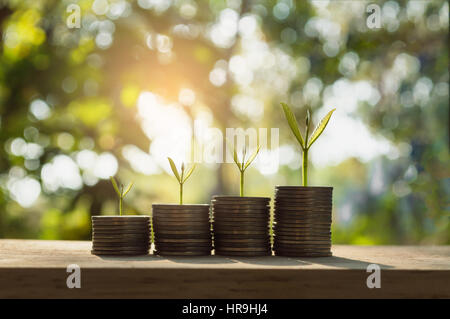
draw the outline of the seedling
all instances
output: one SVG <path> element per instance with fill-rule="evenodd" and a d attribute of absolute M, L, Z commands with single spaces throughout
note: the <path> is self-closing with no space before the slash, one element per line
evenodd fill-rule
<path fill-rule="evenodd" d="M 111 175 L 110 179 L 114 189 L 116 192 L 119 198 L 119 208 L 120 216 L 122 216 L 123 212 L 123 200 L 124 198 L 128 193 L 131 189 L 133 185 L 133 182 L 129 183 L 125 190 L 124 189 L 124 185 L 122 184 L 120 184 L 120 189 L 115 179 Z"/>
<path fill-rule="evenodd" d="M 233 151 L 233 159 L 237 166 L 240 172 L 240 197 L 244 197 L 244 175 L 245 171 L 253 161 L 256 157 L 259 152 L 260 148 L 259 144 L 257 148 L 247 161 L 246 160 L 246 154 L 247 150 L 245 145 L 242 152 L 242 161 L 239 161 L 238 157 L 237 152 L 233 145 L 227 140 L 229 146 Z"/>
<path fill-rule="evenodd" d="M 336 109 L 333 109 L 324 117 L 316 127 L 313 132 L 311 136 L 309 136 L 309 128 L 311 123 L 310 118 L 310 113 L 307 109 L 307 115 L 305 121 L 306 126 L 305 139 L 303 139 L 302 135 L 299 129 L 298 123 L 294 115 L 288 105 L 284 103 L 281 103 L 285 115 L 289 125 L 293 133 L 300 145 L 302 149 L 302 178 L 303 186 L 307 186 L 307 180 L 308 158 L 308 152 L 311 146 L 318 138 L 322 133 L 327 125 L 330 119 L 332 114 Z"/>
<path fill-rule="evenodd" d="M 181 173 L 179 173 L 173 160 L 169 157 L 168 158 L 173 173 L 175 177 L 176 177 L 179 183 L 180 189 L 179 193 L 180 197 L 179 202 L 181 206 L 183 203 L 183 185 L 193 172 L 196 166 L 194 163 L 185 175 L 185 167 L 184 163 L 182 163 L 181 168 Z"/>

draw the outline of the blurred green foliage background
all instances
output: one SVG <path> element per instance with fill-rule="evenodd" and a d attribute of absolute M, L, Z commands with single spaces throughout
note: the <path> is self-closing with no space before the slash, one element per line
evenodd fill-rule
<path fill-rule="evenodd" d="M 0 0 L 0 238 L 90 239 L 90 215 L 117 212 L 116 197 L 107 177 L 114 174 L 124 183 L 133 180 L 136 184 L 124 202 L 128 213 L 150 214 L 152 202 L 177 202 L 177 182 L 168 173 L 166 157 L 174 147 L 171 132 L 190 126 L 194 120 L 224 130 L 229 127 L 280 128 L 279 167 L 268 169 L 262 163 L 249 168 L 246 179 L 246 194 L 256 196 L 273 196 L 274 185 L 300 185 L 300 152 L 283 116 L 279 103 L 284 100 L 293 107 L 298 118 L 304 118 L 307 106 L 312 109 L 315 122 L 333 107 L 338 108 L 325 132 L 312 149 L 309 179 L 312 185 L 330 185 L 334 187 L 333 242 L 356 244 L 450 244 L 450 173 L 449 140 L 448 1 L 391 1 L 191 0 Z M 200 164 L 185 187 L 185 203 L 206 203 L 213 194 L 238 194 L 239 175 L 233 164 Z M 380 7 L 381 28 L 368 28 L 367 20 L 373 12 L 366 12 L 370 2 Z M 80 13 L 80 28 L 70 28 L 78 9 Z"/>

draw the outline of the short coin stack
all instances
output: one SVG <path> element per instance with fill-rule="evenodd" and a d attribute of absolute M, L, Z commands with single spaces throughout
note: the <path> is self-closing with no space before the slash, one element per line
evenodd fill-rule
<path fill-rule="evenodd" d="M 215 255 L 236 256 L 264 256 L 271 255 L 269 224 L 270 214 L 270 198 L 256 197 L 215 196 L 212 201 L 214 244 Z"/>
<path fill-rule="evenodd" d="M 91 253 L 97 255 L 143 255 L 148 254 L 150 246 L 150 216 L 136 216 L 128 215 L 126 216 L 92 216 L 92 240 L 93 244 Z"/>
<path fill-rule="evenodd" d="M 208 204 L 189 205 L 153 204 L 153 226 L 155 246 L 155 254 L 166 256 L 202 256 L 211 254 L 212 247 L 211 228 L 209 208 Z"/>
<path fill-rule="evenodd" d="M 331 225 L 332 219 L 331 215 L 332 211 L 332 187 L 307 187 L 285 186 L 276 187 L 274 214 L 274 250 L 276 255 L 283 256 L 292 256 L 315 257 L 331 256 Z"/>

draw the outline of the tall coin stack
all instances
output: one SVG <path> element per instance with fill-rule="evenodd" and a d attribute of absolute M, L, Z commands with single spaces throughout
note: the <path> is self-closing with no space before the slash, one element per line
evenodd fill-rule
<path fill-rule="evenodd" d="M 202 256 L 211 254 L 212 247 L 211 228 L 209 208 L 210 206 L 206 204 L 188 205 L 153 204 L 153 225 L 155 248 L 155 254 L 166 256 Z"/>
<path fill-rule="evenodd" d="M 148 254 L 150 246 L 150 216 L 136 216 L 128 215 L 126 216 L 92 216 L 92 240 L 93 244 L 91 253 L 97 255 L 144 255 Z"/>
<path fill-rule="evenodd" d="M 214 196 L 212 202 L 214 251 L 216 255 L 235 256 L 264 256 L 271 255 L 269 224 L 270 214 L 270 198 L 254 197 Z"/>
<path fill-rule="evenodd" d="M 317 257 L 331 256 L 331 238 L 332 206 L 332 187 L 312 187 L 290 186 L 277 186 L 275 195 L 274 218 L 274 247 L 275 255 L 282 256 Z"/>

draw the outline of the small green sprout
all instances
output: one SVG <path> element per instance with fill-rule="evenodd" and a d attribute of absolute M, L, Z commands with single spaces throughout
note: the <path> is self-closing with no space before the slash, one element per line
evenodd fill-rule
<path fill-rule="evenodd" d="M 283 110 L 289 125 L 293 133 L 300 145 L 303 151 L 302 156 L 302 178 L 303 186 L 307 186 L 307 180 L 308 158 L 308 152 L 311 146 L 318 138 L 322 133 L 327 125 L 330 119 L 332 114 L 336 109 L 332 109 L 320 122 L 316 127 L 313 132 L 311 136 L 309 136 L 309 130 L 311 122 L 310 117 L 310 113 L 307 109 L 307 115 L 305 121 L 306 126 L 306 130 L 305 139 L 303 139 L 299 129 L 298 123 L 294 115 L 288 105 L 284 103 L 281 103 Z"/>
<path fill-rule="evenodd" d="M 133 182 L 129 183 L 125 190 L 124 189 L 124 185 L 122 184 L 120 184 L 120 189 L 115 179 L 111 175 L 110 179 L 114 189 L 116 192 L 119 198 L 119 208 L 120 216 L 122 216 L 123 212 L 123 200 L 124 198 L 128 193 L 131 189 L 133 185 Z"/>
<path fill-rule="evenodd" d="M 227 142 L 230 148 L 233 152 L 233 159 L 237 166 L 240 172 L 240 197 L 244 197 L 244 175 L 245 171 L 257 156 L 260 150 L 260 145 L 258 145 L 256 149 L 253 153 L 248 159 L 246 162 L 246 155 L 247 149 L 245 145 L 244 148 L 242 152 L 242 160 L 241 162 L 239 161 L 237 152 L 233 145 L 227 140 Z"/>
<path fill-rule="evenodd" d="M 176 177 L 179 183 L 180 187 L 180 192 L 179 190 L 180 195 L 180 199 L 179 202 L 181 206 L 183 203 L 183 185 L 193 172 L 196 166 L 195 162 L 187 172 L 185 175 L 185 167 L 184 163 L 182 163 L 181 168 L 181 174 L 179 173 L 173 160 L 169 157 L 168 158 L 173 173 L 175 177 Z"/>

